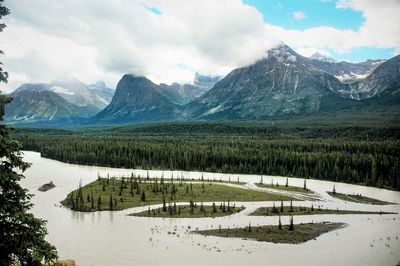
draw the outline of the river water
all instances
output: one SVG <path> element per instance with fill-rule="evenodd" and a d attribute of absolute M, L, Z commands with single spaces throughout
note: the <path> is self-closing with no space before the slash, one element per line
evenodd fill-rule
<path fill-rule="evenodd" d="M 63 163 L 41 157 L 39 153 L 25 151 L 24 160 L 33 164 L 25 173 L 26 178 L 20 183 L 35 196 L 31 199 L 35 205 L 32 211 L 35 215 L 48 221 L 47 226 L 49 233 L 47 240 L 57 247 L 60 258 L 72 258 L 80 265 L 396 265 L 400 260 L 400 192 L 340 183 L 336 183 L 336 191 L 342 193 L 356 193 L 398 204 L 380 206 L 346 202 L 332 198 L 325 192 L 333 189 L 333 183 L 328 181 L 307 180 L 307 187 L 317 193 L 320 201 L 313 204 L 331 208 L 395 212 L 399 214 L 381 215 L 318 215 L 294 217 L 294 223 L 327 221 L 347 223 L 347 227 L 321 235 L 318 239 L 301 244 L 277 244 L 237 239 L 231 239 L 197 235 L 190 233 L 191 230 L 224 227 L 247 226 L 251 221 L 251 225 L 278 224 L 277 217 L 264 217 L 246 216 L 260 206 L 272 206 L 272 202 L 262 202 L 236 203 L 236 207 L 242 205 L 246 207 L 244 211 L 230 216 L 217 218 L 183 219 L 133 217 L 126 214 L 147 209 L 146 207 L 114 212 L 77 213 L 61 207 L 59 203 L 72 190 L 76 189 L 81 179 L 83 185 L 96 180 L 98 173 L 103 176 L 114 175 L 146 174 L 146 170 L 120 169 L 70 164 Z M 255 182 L 260 182 L 260 176 L 204 173 L 204 177 L 212 179 L 237 180 L 248 182 L 247 187 L 253 187 Z M 286 184 L 286 177 L 264 176 L 264 182 L 268 184 L 273 179 L 274 183 Z M 36 189 L 41 185 L 52 180 L 57 187 L 46 192 L 40 192 Z M 289 184 L 302 187 L 303 179 L 289 178 Z M 183 172 L 185 177 L 201 178 L 201 172 Z M 294 205 L 310 206 L 311 202 L 298 200 Z M 151 177 L 162 175 L 162 171 L 149 171 Z M 165 177 L 169 177 L 172 171 L 164 171 Z M 181 175 L 182 171 L 173 171 L 174 176 Z M 282 217 L 282 223 L 288 223 L 288 217 Z"/>

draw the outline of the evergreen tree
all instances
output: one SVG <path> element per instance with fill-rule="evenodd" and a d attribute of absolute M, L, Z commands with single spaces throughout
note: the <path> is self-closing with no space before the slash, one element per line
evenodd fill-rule
<path fill-rule="evenodd" d="M 143 189 L 141 196 L 141 200 L 143 203 L 146 199 L 145 192 Z"/>
<path fill-rule="evenodd" d="M 57 258 L 57 252 L 55 248 L 45 240 L 47 233 L 44 220 L 35 218 L 33 214 L 29 212 L 33 205 L 30 201 L 32 196 L 28 191 L 20 186 L 20 182 L 24 177 L 22 173 L 31 165 L 23 161 L 21 150 L 22 146 L 19 142 L 11 138 L 9 128 L 1 123 L 3 119 L 5 105 L 10 102 L 10 99 L 0 94 L 0 251 L 0 265 L 40 265 L 43 263 L 53 263 Z M 3 0 L 0 0 L 0 21 L 2 21 L 3 17 L 9 14 L 9 9 L 3 5 Z M 1 62 L 0 65 L 0 82 L 7 82 L 8 73 L 3 70 Z M 1 33 L 6 25 L 0 22 L 0 31 Z M 4 53 L 0 50 L 0 54 Z"/>
<path fill-rule="evenodd" d="M 282 228 L 281 217 L 279 214 L 278 227 L 280 231 Z"/>
<path fill-rule="evenodd" d="M 194 214 L 194 207 L 193 200 L 190 200 L 190 204 L 191 214 Z"/>
<path fill-rule="evenodd" d="M 101 199 L 101 195 L 99 195 L 98 198 L 97 202 L 97 206 L 98 210 L 101 210 L 102 200 Z"/>
<path fill-rule="evenodd" d="M 217 211 L 215 202 L 213 202 L 213 213 L 216 213 Z"/>
<path fill-rule="evenodd" d="M 288 230 L 290 231 L 294 231 L 293 218 L 293 216 L 290 216 L 290 222 Z"/>
<path fill-rule="evenodd" d="M 293 212 L 293 207 L 292 200 L 290 200 L 290 212 Z"/>
<path fill-rule="evenodd" d="M 109 199 L 109 208 L 111 211 L 115 208 L 113 208 L 114 206 L 113 197 L 112 199 L 112 194 L 110 194 Z"/>
<path fill-rule="evenodd" d="M 290 186 L 288 184 L 288 178 L 286 178 L 286 182 L 285 187 L 286 187 Z"/>
<path fill-rule="evenodd" d="M 93 189 L 91 192 L 91 201 L 90 199 L 91 203 L 91 209 L 94 209 L 94 198 Z"/>
<path fill-rule="evenodd" d="M 304 179 L 303 189 L 306 190 L 307 188 L 306 183 L 306 179 Z"/>
<path fill-rule="evenodd" d="M 333 187 L 333 194 L 336 194 L 335 184 Z"/>
<path fill-rule="evenodd" d="M 281 200 L 280 212 L 283 213 L 284 209 L 283 205 L 283 201 Z"/>
<path fill-rule="evenodd" d="M 166 212 L 167 210 L 165 196 L 163 198 L 163 207 L 162 208 L 163 212 Z"/>

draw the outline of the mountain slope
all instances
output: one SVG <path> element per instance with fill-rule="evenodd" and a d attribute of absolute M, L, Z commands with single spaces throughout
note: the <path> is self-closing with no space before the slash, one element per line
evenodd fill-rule
<path fill-rule="evenodd" d="M 180 106 L 173 103 L 161 92 L 159 86 L 144 77 L 140 77 L 126 74 L 122 78 L 118 83 L 116 91 L 110 104 L 102 111 L 91 119 L 96 123 L 123 123 L 132 122 L 136 123 L 141 122 L 166 121 L 178 119 L 180 116 Z"/>
<path fill-rule="evenodd" d="M 66 121 L 71 121 L 75 117 L 84 116 L 89 114 L 85 114 L 85 109 L 67 101 L 57 94 L 51 91 L 42 89 L 37 90 L 35 89 L 27 89 L 14 92 L 10 95 L 13 100 L 5 107 L 5 121 L 17 123 L 26 122 L 53 121 L 63 120 Z"/>
<path fill-rule="evenodd" d="M 49 85 L 51 87 L 48 89 L 55 92 L 68 101 L 76 105 L 80 106 L 84 106 L 97 112 L 101 110 L 108 105 L 111 100 L 114 91 L 110 89 L 105 86 L 104 82 L 100 82 L 91 85 L 87 85 L 80 81 L 76 79 L 72 78 L 73 79 L 60 79 L 52 81 Z"/>
<path fill-rule="evenodd" d="M 184 105 L 188 103 L 208 91 L 208 88 L 189 84 L 184 84 L 174 83 L 170 85 L 165 84 L 161 83 L 163 84 L 160 84 L 158 89 L 160 93 L 164 95 L 170 102 L 179 105 Z"/>
<path fill-rule="evenodd" d="M 368 101 L 367 105 L 352 99 L 364 99 L 370 97 L 363 94 L 363 91 L 385 91 L 389 85 L 396 87 L 396 81 L 400 73 L 396 70 L 399 64 L 396 58 L 384 63 L 362 63 L 356 64 L 341 62 L 337 63 L 323 61 L 307 58 L 297 54 L 287 46 L 284 45 L 269 51 L 266 57 L 249 66 L 234 70 L 219 82 L 209 91 L 202 96 L 187 105 L 186 111 L 188 119 L 204 119 L 208 120 L 221 119 L 227 120 L 232 119 L 267 119 L 273 117 L 282 117 L 315 113 L 321 110 L 328 111 L 337 111 L 341 108 L 348 109 L 354 105 L 359 109 L 376 101 Z M 375 69 L 368 77 L 349 84 L 342 82 L 333 75 L 339 73 L 349 73 L 358 69 L 362 71 L 370 71 Z"/>

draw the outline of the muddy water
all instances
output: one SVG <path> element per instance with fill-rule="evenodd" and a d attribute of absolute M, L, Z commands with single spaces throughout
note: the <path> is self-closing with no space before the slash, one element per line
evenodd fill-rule
<path fill-rule="evenodd" d="M 114 212 L 76 213 L 60 206 L 59 202 L 65 198 L 66 194 L 77 187 L 80 180 L 86 184 L 96 179 L 99 172 L 104 177 L 107 173 L 111 175 L 146 174 L 145 170 L 120 169 L 67 164 L 40 157 L 39 153 L 25 151 L 25 160 L 32 163 L 32 167 L 25 172 L 26 177 L 21 184 L 35 194 L 32 200 L 35 205 L 32 211 L 37 216 L 47 220 L 49 233 L 48 240 L 57 247 L 60 257 L 75 259 L 79 265 L 394 265 L 400 261 L 400 215 L 318 215 L 294 217 L 294 223 L 306 222 L 331 221 L 343 222 L 347 224 L 345 228 L 324 234 L 314 240 L 298 245 L 276 244 L 236 239 L 228 239 L 190 234 L 190 230 L 224 227 L 247 226 L 250 221 L 252 225 L 277 224 L 277 217 L 255 217 L 246 215 L 261 206 L 271 206 L 272 202 L 235 203 L 247 207 L 243 212 L 228 217 L 193 219 L 172 219 L 133 217 L 125 214 L 147 209 L 147 207 Z M 307 180 L 307 187 L 315 192 L 320 201 L 315 204 L 330 208 L 384 211 L 400 213 L 400 205 L 374 206 L 340 201 L 329 196 L 326 191 L 332 191 L 333 183 L 325 181 Z M 381 189 L 336 183 L 336 191 L 343 193 L 359 193 L 382 200 L 400 203 L 400 193 Z M 245 186 L 254 188 L 254 183 L 260 181 L 260 176 L 205 173 L 205 178 L 240 180 L 248 182 Z M 39 186 L 52 180 L 57 187 L 46 192 L 36 191 Z M 285 183 L 286 178 L 264 176 L 264 182 Z M 289 178 L 290 185 L 303 186 L 303 179 Z M 200 178 L 201 172 L 183 172 L 185 177 Z M 297 201 L 293 205 L 311 206 L 311 201 Z M 150 171 L 150 176 L 160 176 L 162 171 Z M 283 216 L 282 223 L 288 223 L 288 218 Z M 164 171 L 166 178 L 173 172 Z M 175 171 L 174 176 L 181 175 L 181 171 Z"/>

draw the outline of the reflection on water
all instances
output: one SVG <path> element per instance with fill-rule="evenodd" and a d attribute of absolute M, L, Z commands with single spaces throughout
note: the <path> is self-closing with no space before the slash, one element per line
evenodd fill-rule
<path fill-rule="evenodd" d="M 317 222 L 322 221 L 343 222 L 349 224 L 345 228 L 322 235 L 317 240 L 298 245 L 278 244 L 212 237 L 206 237 L 190 233 L 191 230 L 224 227 L 248 226 L 249 222 L 253 225 L 278 224 L 277 217 L 264 217 L 246 216 L 260 206 L 272 206 L 272 202 L 256 202 L 240 203 L 236 202 L 236 206 L 244 205 L 246 209 L 239 213 L 226 217 L 195 219 L 178 219 L 134 217 L 125 214 L 148 209 L 144 207 L 116 212 L 102 212 L 84 213 L 74 212 L 60 206 L 59 202 L 64 199 L 70 191 L 75 189 L 81 179 L 83 185 L 96 180 L 98 172 L 102 175 L 127 175 L 132 173 L 145 175 L 147 170 L 130 170 L 65 164 L 57 161 L 41 158 L 39 153 L 25 152 L 25 160 L 34 164 L 26 172 L 22 185 L 36 195 L 31 199 L 35 205 L 32 211 L 36 216 L 46 219 L 49 232 L 48 240 L 57 247 L 61 257 L 75 259 L 79 265 L 245 265 L 394 265 L 400 261 L 400 215 L 319 215 L 294 217 L 294 223 Z M 327 181 L 307 180 L 307 187 L 319 194 L 321 208 L 365 210 L 395 212 L 400 213 L 400 205 L 374 206 L 340 201 L 329 196 L 326 191 L 332 191 L 333 183 Z M 340 183 L 336 185 L 336 191 L 343 193 L 357 193 L 382 200 L 400 203 L 400 192 L 358 186 Z M 241 181 L 249 182 L 248 186 L 253 188 L 255 182 L 259 182 L 260 176 L 237 175 Z M 57 187 L 46 192 L 36 191 L 39 186 L 52 180 Z M 230 175 L 205 173 L 203 177 L 228 180 Z M 289 178 L 290 185 L 303 187 L 303 179 Z M 185 177 L 201 178 L 201 172 L 184 172 Z M 311 201 L 295 201 L 293 205 L 311 206 Z M 286 177 L 273 177 L 274 182 L 285 184 Z M 161 176 L 162 171 L 149 171 L 151 176 Z M 282 223 L 289 223 L 288 217 L 282 217 Z M 164 171 L 165 178 L 170 176 L 172 171 Z M 270 182 L 271 177 L 264 177 L 264 182 Z M 174 171 L 174 176 L 180 175 L 182 171 Z"/>

